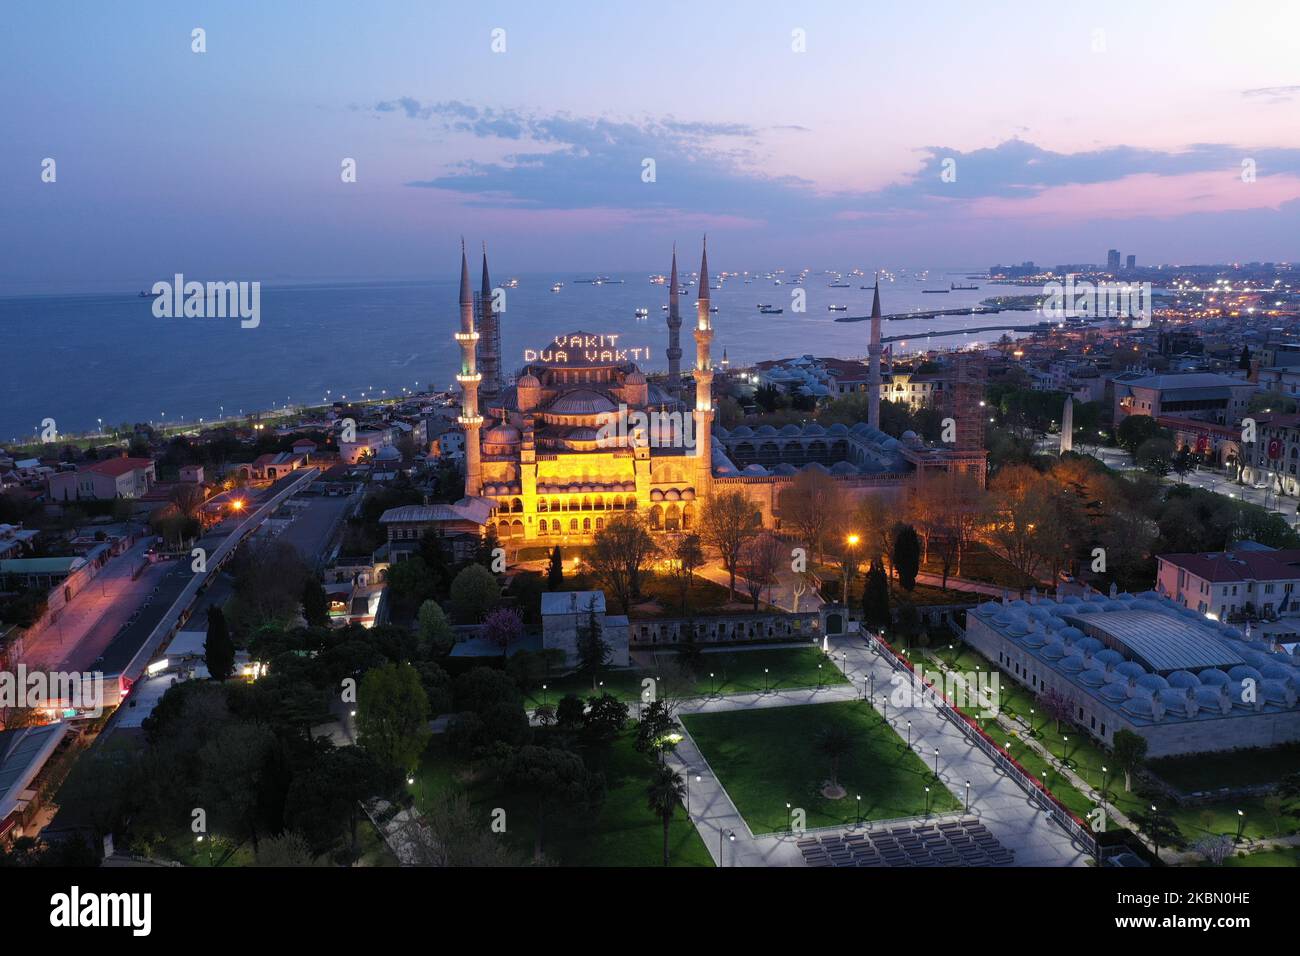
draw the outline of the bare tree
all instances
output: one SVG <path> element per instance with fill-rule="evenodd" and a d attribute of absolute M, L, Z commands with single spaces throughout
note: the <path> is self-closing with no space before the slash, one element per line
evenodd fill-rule
<path fill-rule="evenodd" d="M 687 615 L 688 596 L 695 572 L 706 563 L 699 535 L 692 533 L 675 535 L 667 550 L 670 561 L 670 569 L 669 573 L 678 589 L 680 609 L 683 615 Z"/>
<path fill-rule="evenodd" d="M 1232 837 L 1225 834 L 1204 838 L 1193 845 L 1192 849 L 1212 865 L 1219 866 L 1234 852 L 1234 843 Z"/>
<path fill-rule="evenodd" d="M 826 472 L 815 468 L 811 468 L 798 473 L 789 485 L 782 489 L 778 499 L 783 526 L 795 530 L 821 561 L 825 546 L 826 536 L 832 524 L 846 509 L 845 495 L 836 480 Z"/>
<path fill-rule="evenodd" d="M 742 492 L 732 491 L 715 495 L 705 509 L 701 524 L 701 536 L 708 545 L 718 551 L 723 567 L 730 574 L 729 595 L 732 601 L 735 597 L 735 583 L 737 568 L 745 542 L 757 532 L 757 524 L 754 506 Z"/>
<path fill-rule="evenodd" d="M 766 532 L 752 537 L 745 543 L 740 559 L 740 568 L 756 612 L 763 589 L 768 587 L 770 600 L 770 588 L 777 578 L 777 573 L 788 554 L 788 546 L 774 535 Z"/>
<path fill-rule="evenodd" d="M 598 581 L 609 590 L 626 614 L 635 598 L 640 596 L 641 575 L 657 551 L 657 546 L 646 528 L 644 520 L 634 512 L 614 516 L 596 535 L 585 560 Z"/>

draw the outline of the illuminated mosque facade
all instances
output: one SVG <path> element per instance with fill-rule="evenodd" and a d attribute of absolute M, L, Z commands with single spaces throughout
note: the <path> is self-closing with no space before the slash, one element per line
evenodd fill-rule
<path fill-rule="evenodd" d="M 688 372 L 694 388 L 684 387 L 680 371 L 680 294 L 675 249 L 669 278 L 667 376 L 664 385 L 649 381 L 637 363 L 650 360 L 650 349 L 622 347 L 619 336 L 575 330 L 524 352 L 524 365 L 513 382 L 503 381 L 499 321 L 484 252 L 481 288 L 474 295 L 463 248 L 456 340 L 461 350 L 461 425 L 465 432 L 466 495 L 492 504 L 490 521 L 500 539 L 512 546 L 584 542 L 620 513 L 634 512 L 644 517 L 653 531 L 671 532 L 696 529 L 712 494 L 739 490 L 754 504 L 756 519 L 768 528 L 780 528 L 779 493 L 801 469 L 821 469 L 835 478 L 853 497 L 874 494 L 905 496 L 922 473 L 933 470 L 970 472 L 983 483 L 985 463 L 979 414 L 956 416 L 956 441 L 937 448 L 908 433 L 895 439 L 878 430 L 878 387 L 871 391 L 870 422 L 822 429 L 821 425 L 724 429 L 714 427 L 711 302 L 707 249 L 702 252 L 694 326 L 695 362 Z M 955 394 L 975 410 L 982 385 L 959 362 Z M 877 286 L 871 324 L 871 378 L 880 376 L 880 310 Z"/>

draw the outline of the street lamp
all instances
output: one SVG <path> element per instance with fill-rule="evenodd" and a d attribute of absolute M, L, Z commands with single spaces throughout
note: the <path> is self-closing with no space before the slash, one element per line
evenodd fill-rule
<path fill-rule="evenodd" d="M 764 694 L 769 693 L 769 668 L 764 667 Z"/>
<path fill-rule="evenodd" d="M 939 748 L 934 748 L 935 769 L 934 772 L 937 780 L 939 773 Z"/>
<path fill-rule="evenodd" d="M 925 797 L 925 815 L 928 817 L 930 810 L 930 788 L 928 785 L 924 787 Z"/>
<path fill-rule="evenodd" d="M 786 801 L 787 816 L 788 832 L 793 833 L 793 820 L 792 807 L 790 803 Z"/>
<path fill-rule="evenodd" d="M 858 826 L 861 826 L 862 820 L 862 807 L 861 802 L 862 798 L 860 794 L 856 796 L 857 818 L 856 822 Z"/>
<path fill-rule="evenodd" d="M 842 580 L 841 599 L 846 608 L 849 606 L 848 584 L 849 576 L 849 566 L 852 559 L 852 550 L 856 547 L 860 540 L 859 536 L 855 533 L 851 533 L 846 537 L 847 551 L 842 566 Z"/>
<path fill-rule="evenodd" d="M 971 782 L 967 779 L 965 786 L 966 793 L 965 808 L 966 813 L 969 813 L 970 809 L 970 798 Z"/>
<path fill-rule="evenodd" d="M 912 740 L 911 736 L 912 732 L 912 723 L 909 719 L 907 722 L 907 746 L 910 751 L 912 747 Z"/>
<path fill-rule="evenodd" d="M 1241 842 L 1244 826 L 1244 810 L 1238 809 L 1237 811 L 1238 821 L 1237 834 L 1234 842 Z"/>

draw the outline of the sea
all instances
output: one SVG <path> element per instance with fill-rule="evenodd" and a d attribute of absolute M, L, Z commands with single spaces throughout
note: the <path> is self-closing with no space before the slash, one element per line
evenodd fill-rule
<path fill-rule="evenodd" d="M 450 389 L 458 366 L 458 278 L 427 281 L 263 282 L 258 326 L 244 329 L 238 318 L 155 318 L 146 285 L 109 293 L 0 296 L 0 442 L 36 439 L 49 418 L 61 434 L 94 432 L 141 421 L 170 426 L 339 400 L 375 399 L 435 388 Z M 831 288 L 832 277 L 812 272 L 801 287 L 762 278 L 727 277 L 712 291 L 715 365 L 725 352 L 732 366 L 806 354 L 852 358 L 866 356 L 869 322 L 837 323 L 836 317 L 870 315 L 870 278 L 848 277 L 849 288 Z M 618 347 L 648 349 L 647 372 L 665 369 L 667 286 L 655 284 L 643 273 L 612 273 L 599 285 L 585 273 L 494 274 L 494 285 L 506 291 L 501 333 L 504 370 L 521 367 L 526 350 L 542 350 L 557 336 L 577 331 L 618 336 Z M 967 279 L 968 271 L 933 270 L 881 279 L 882 310 L 886 315 L 972 306 L 991 296 L 1023 294 L 1031 289 Z M 1033 311 L 886 321 L 883 335 L 907 337 L 893 344 L 894 356 L 998 340 L 1002 331 L 935 336 L 926 333 L 1001 325 L 1032 325 L 1043 317 Z M 692 284 L 681 298 L 683 369 L 692 363 L 696 288 Z M 799 287 L 806 292 L 806 312 L 792 311 L 792 291 Z M 927 295 L 922 289 L 948 289 L 952 283 L 981 287 Z M 785 309 L 783 314 L 760 314 L 759 304 Z M 830 312 L 830 304 L 848 306 L 847 312 Z"/>

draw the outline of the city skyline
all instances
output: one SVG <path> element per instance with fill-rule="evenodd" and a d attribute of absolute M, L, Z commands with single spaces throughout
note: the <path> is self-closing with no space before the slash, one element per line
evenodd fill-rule
<path fill-rule="evenodd" d="M 664 7 L 653 16 L 581 6 L 550 13 L 508 3 L 483 12 L 393 4 L 353 22 L 352 9 L 326 3 L 312 19 L 281 8 L 191 11 L 147 4 L 129 15 L 79 4 L 64 11 L 21 8 L 1 70 L 40 80 L 9 108 L 13 121 L 0 198 L 29 228 L 3 239 L 0 284 L 74 292 L 82 284 L 174 273 L 275 279 L 451 277 L 449 252 L 461 234 L 492 237 L 494 258 L 508 272 L 663 269 L 670 243 L 708 231 L 723 252 L 715 268 L 984 266 L 992 262 L 1097 262 L 1110 247 L 1137 253 L 1139 264 L 1300 259 L 1300 139 L 1294 122 L 1300 90 L 1284 44 L 1300 27 L 1300 11 L 1274 3 L 1224 9 L 1206 3 L 1135 10 L 1103 3 L 1081 15 L 1011 3 L 987 20 L 942 3 L 923 19 L 899 10 Z M 357 182 L 343 182 L 340 165 L 354 159 Z M 55 182 L 41 181 L 46 158 L 58 164 Z M 203 53 L 192 52 L 194 28 L 203 29 Z"/>

